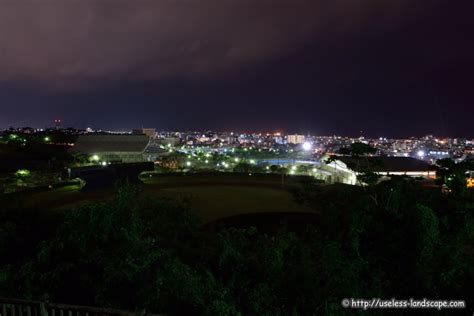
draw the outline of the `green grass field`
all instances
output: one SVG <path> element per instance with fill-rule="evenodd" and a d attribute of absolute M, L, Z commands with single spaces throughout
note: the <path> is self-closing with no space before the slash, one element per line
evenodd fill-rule
<path fill-rule="evenodd" d="M 182 201 L 188 202 L 191 208 L 206 222 L 222 218 L 241 214 L 271 212 L 310 212 L 311 210 L 293 201 L 291 193 L 285 190 L 265 187 L 227 186 L 201 186 L 165 188 L 156 188 L 146 192 L 155 196 L 164 197 Z"/>
<path fill-rule="evenodd" d="M 289 177 L 284 179 L 285 188 L 282 187 L 282 181 L 281 176 L 254 176 L 225 174 L 221 175 L 180 175 L 162 176 L 143 179 L 145 184 L 141 186 L 142 195 L 149 196 L 168 198 L 185 203 L 202 218 L 203 222 L 207 222 L 222 218 L 241 214 L 275 212 L 311 212 L 310 209 L 293 201 L 293 196 L 286 188 L 296 184 L 296 179 Z M 113 197 L 114 192 L 113 188 L 95 190 L 88 192 L 80 192 L 78 184 L 39 192 L 24 192 L 17 195 L 15 199 L 17 204 L 25 207 L 55 210 L 71 209 L 89 202 L 109 199 Z"/>

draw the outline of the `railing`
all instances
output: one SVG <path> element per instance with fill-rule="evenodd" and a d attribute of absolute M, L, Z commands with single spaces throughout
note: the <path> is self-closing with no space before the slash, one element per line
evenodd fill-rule
<path fill-rule="evenodd" d="M 144 311 L 134 312 L 113 309 L 71 305 L 53 303 L 37 301 L 31 301 L 16 299 L 4 298 L 0 298 L 0 316 L 109 316 L 113 315 L 122 316 L 160 316 L 156 314 L 149 314 Z"/>

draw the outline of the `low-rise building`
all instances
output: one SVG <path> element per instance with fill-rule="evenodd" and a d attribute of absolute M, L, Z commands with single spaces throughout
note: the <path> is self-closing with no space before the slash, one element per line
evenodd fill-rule
<path fill-rule="evenodd" d="M 322 164 L 322 168 L 333 173 L 330 182 L 336 182 L 357 185 L 357 176 L 363 172 L 374 172 L 383 178 L 393 176 L 401 176 L 418 177 L 434 179 L 436 176 L 436 167 L 424 161 L 409 157 L 359 157 L 337 156 L 330 162 Z"/>
<path fill-rule="evenodd" d="M 150 139 L 147 135 L 141 134 L 136 135 L 132 134 L 87 134 L 83 135 L 79 135 L 75 144 L 69 151 L 72 153 L 83 153 L 95 158 L 94 160 L 105 162 L 139 162 L 146 161 L 145 151 L 149 143 Z"/>

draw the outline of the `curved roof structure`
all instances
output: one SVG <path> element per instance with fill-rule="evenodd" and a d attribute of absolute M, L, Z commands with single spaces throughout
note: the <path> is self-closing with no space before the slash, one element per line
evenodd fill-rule
<path fill-rule="evenodd" d="M 335 158 L 345 163 L 350 168 L 355 171 L 368 170 L 376 172 L 408 172 L 431 171 L 436 169 L 436 167 L 424 161 L 409 157 L 356 157 L 340 156 Z"/>
<path fill-rule="evenodd" d="M 149 137 L 146 135 L 120 134 L 86 134 L 79 136 L 74 146 L 70 150 L 71 152 L 92 153 L 114 152 L 129 153 L 143 153 L 148 145 L 149 141 Z"/>

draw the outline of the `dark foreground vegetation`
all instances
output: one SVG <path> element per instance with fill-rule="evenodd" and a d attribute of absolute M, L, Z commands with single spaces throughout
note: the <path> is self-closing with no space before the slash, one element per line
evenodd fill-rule
<path fill-rule="evenodd" d="M 248 224 L 211 231 L 203 228 L 198 217 L 186 207 L 171 200 L 143 197 L 137 188 L 129 185 L 122 186 L 112 201 L 92 203 L 64 213 L 42 210 L 25 210 L 11 209 L 2 204 L 0 223 L 0 296 L 34 299 L 47 299 L 56 302 L 107 307 L 182 315 L 200 314 L 217 315 L 339 315 L 354 312 L 341 308 L 341 298 L 394 298 L 465 299 L 468 311 L 474 304 L 470 293 L 474 293 L 474 192 L 462 186 L 453 186 L 451 192 L 443 193 L 438 189 L 427 189 L 410 180 L 394 179 L 371 187 L 337 186 L 321 188 L 310 184 L 294 193 L 299 202 L 312 206 L 325 207 L 315 219 L 286 225 L 284 219 L 271 221 L 272 229 L 265 229 L 265 216 L 249 217 Z M 370 313 L 387 314 L 384 310 Z"/>

